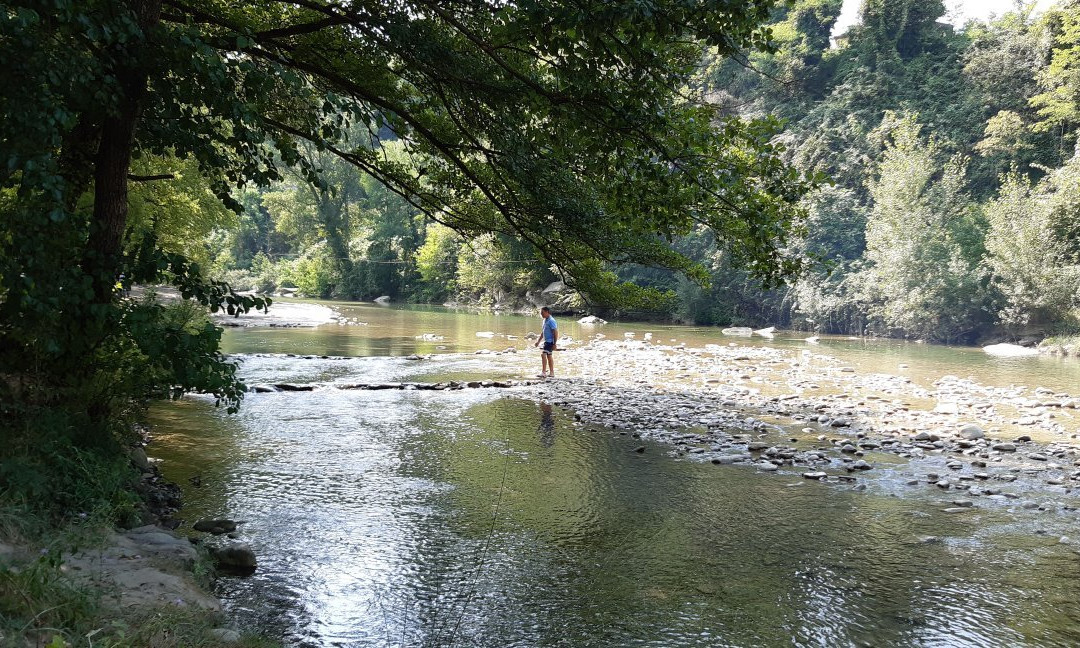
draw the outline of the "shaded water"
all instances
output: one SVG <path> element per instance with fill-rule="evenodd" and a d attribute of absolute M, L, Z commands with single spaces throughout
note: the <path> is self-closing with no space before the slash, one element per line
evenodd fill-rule
<path fill-rule="evenodd" d="M 567 414 L 498 390 L 440 392 L 319 390 L 314 392 L 251 394 L 239 415 L 230 418 L 198 398 L 155 407 L 155 454 L 167 476 L 185 485 L 198 474 L 203 487 L 186 487 L 186 520 L 220 516 L 243 520 L 240 533 L 261 558 L 253 578 L 220 580 L 219 591 L 237 622 L 303 646 L 991 646 L 1080 644 L 1080 561 L 1074 552 L 995 510 L 961 518 L 944 514 L 925 497 L 854 492 L 800 478 L 670 459 L 658 445 L 633 453 L 639 441 L 582 428 Z M 521 366 L 499 357 L 450 355 L 418 364 L 393 355 L 521 346 L 523 340 L 475 337 L 476 330 L 522 336 L 536 321 L 515 317 L 351 307 L 369 326 L 229 331 L 228 350 L 366 356 L 348 360 L 249 357 L 240 370 L 249 381 L 363 381 L 515 374 Z M 970 351 L 920 345 L 834 340 L 820 349 L 868 370 L 895 371 L 897 363 L 908 363 L 917 381 L 974 373 L 982 382 L 1067 384 L 1077 376 L 1074 363 L 990 360 Z M 612 338 L 630 330 L 688 343 L 725 342 L 715 329 L 610 325 L 600 330 Z M 576 325 L 564 321 L 563 335 L 583 336 Z M 443 335 L 442 341 L 415 340 L 422 333 Z M 938 544 L 919 542 L 925 534 L 943 538 Z"/>

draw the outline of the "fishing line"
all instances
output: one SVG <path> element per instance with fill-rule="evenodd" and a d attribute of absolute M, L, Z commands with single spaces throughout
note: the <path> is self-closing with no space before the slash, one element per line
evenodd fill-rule
<path fill-rule="evenodd" d="M 454 626 L 447 646 L 453 646 L 458 631 L 476 591 L 475 584 L 488 558 L 493 537 L 495 532 L 505 488 L 508 472 L 510 456 L 510 439 L 509 428 L 503 427 L 506 431 L 504 439 L 504 459 L 502 476 L 489 530 L 480 559 L 471 578 L 467 595 L 460 614 Z"/>

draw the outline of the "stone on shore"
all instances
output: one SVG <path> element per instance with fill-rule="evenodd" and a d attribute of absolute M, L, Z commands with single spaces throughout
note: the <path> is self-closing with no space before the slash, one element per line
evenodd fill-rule
<path fill-rule="evenodd" d="M 967 424 L 962 427 L 959 433 L 964 439 L 971 440 L 976 440 L 984 438 L 985 434 L 982 428 L 975 424 Z"/>
<path fill-rule="evenodd" d="M 150 525 L 111 535 L 102 547 L 62 556 L 66 571 L 75 578 L 112 586 L 114 593 L 102 599 L 105 605 L 119 608 L 169 606 L 197 608 L 220 612 L 221 603 L 198 586 L 189 570 L 198 558 L 198 553 L 187 539 L 178 537 L 165 529 Z"/>
<path fill-rule="evenodd" d="M 135 447 L 130 450 L 129 455 L 132 464 L 141 472 L 150 472 L 152 469 L 151 465 L 145 451 L 142 447 Z"/>

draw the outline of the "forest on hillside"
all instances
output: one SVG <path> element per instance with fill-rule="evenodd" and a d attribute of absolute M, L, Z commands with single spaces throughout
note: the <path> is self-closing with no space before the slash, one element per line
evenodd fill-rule
<path fill-rule="evenodd" d="M 1071 330 L 1080 286 L 1080 190 L 1077 130 L 1080 120 L 1080 2 L 1065 0 L 1039 15 L 1026 8 L 957 29 L 943 21 L 942 0 L 865 1 L 858 22 L 844 34 L 833 34 L 842 0 L 799 0 L 774 10 L 770 26 L 778 50 L 728 57 L 705 53 L 688 94 L 700 94 L 732 116 L 781 120 L 782 128 L 773 139 L 785 159 L 804 171 L 821 173 L 829 181 L 802 201 L 806 220 L 786 251 L 806 261 L 803 275 L 778 287 L 765 285 L 715 241 L 707 226 L 676 238 L 674 246 L 708 271 L 707 283 L 678 272 L 633 265 L 611 266 L 621 279 L 664 292 L 635 314 L 701 324 L 772 324 L 835 333 L 889 335 L 940 341 L 972 341 L 991 332 L 1014 336 Z M 326 151 L 308 147 L 301 155 L 322 174 L 322 185 L 311 185 L 303 174 L 239 194 L 243 209 L 237 217 L 212 204 L 202 236 L 192 237 L 190 222 L 177 232 L 179 247 L 238 288 L 324 298 L 367 300 L 386 295 L 395 300 L 515 308 L 555 298 L 559 306 L 610 312 L 625 306 L 586 291 L 541 296 L 544 287 L 564 277 L 529 243 L 497 233 L 465 236 L 437 222 L 376 180 Z M 379 137 L 380 155 L 407 168 L 411 157 L 387 129 Z"/>

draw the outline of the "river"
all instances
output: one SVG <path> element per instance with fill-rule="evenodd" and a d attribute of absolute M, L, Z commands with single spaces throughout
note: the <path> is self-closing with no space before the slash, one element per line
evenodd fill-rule
<path fill-rule="evenodd" d="M 877 488 L 862 491 L 809 481 L 789 472 L 766 473 L 672 456 L 668 445 L 588 428 L 569 411 L 542 405 L 524 388 L 450 391 L 328 389 L 250 394 L 238 415 L 229 416 L 201 397 L 156 405 L 151 412 L 154 441 L 150 449 L 166 476 L 185 486 L 184 520 L 224 517 L 242 521 L 238 535 L 260 556 L 254 576 L 218 579 L 217 591 L 235 622 L 298 646 L 693 646 L 1074 646 L 1080 644 L 1080 557 L 1063 535 L 1076 525 L 1075 516 L 1019 516 L 992 506 L 965 517 L 942 513 L 936 493 Z M 269 383 L 490 380 L 536 373 L 540 357 L 527 350 L 524 334 L 538 328 L 536 318 L 334 303 L 336 310 L 364 325 L 228 330 L 224 348 L 242 359 L 240 374 L 250 384 Z M 991 386 L 1027 385 L 1065 391 L 1078 383 L 1080 363 L 1054 358 L 990 358 L 978 350 L 899 342 L 823 338 L 814 350 L 866 372 L 902 375 L 926 387 L 944 375 L 971 376 Z M 615 340 L 628 333 L 691 347 L 709 344 L 806 348 L 803 333 L 763 338 L 724 338 L 717 329 L 645 324 L 612 324 L 592 330 L 564 318 L 560 332 L 580 341 L 599 332 Z"/>

